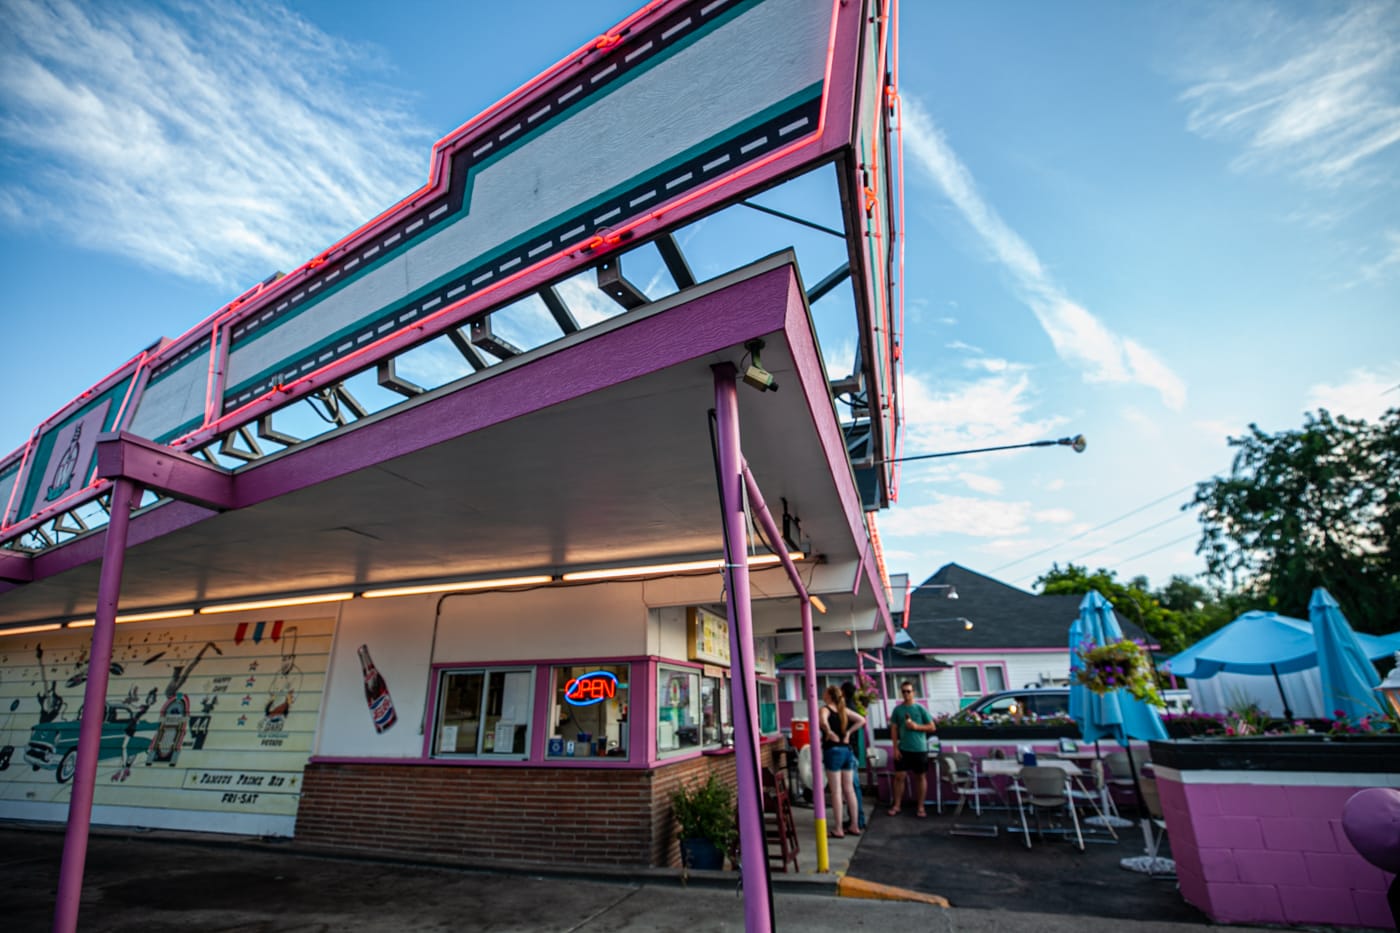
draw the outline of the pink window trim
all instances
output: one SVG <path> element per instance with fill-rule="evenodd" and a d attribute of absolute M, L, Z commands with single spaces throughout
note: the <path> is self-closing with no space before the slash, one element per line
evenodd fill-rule
<path fill-rule="evenodd" d="M 955 664 L 960 697 L 975 696 L 981 696 L 994 691 L 990 690 L 987 685 L 986 673 L 987 669 L 999 669 L 1002 676 L 1002 685 L 998 690 L 1007 689 L 1008 680 L 1005 663 L 996 661 L 980 661 Z M 975 694 L 965 692 L 963 688 L 962 671 L 967 668 L 977 668 L 979 688 Z"/>

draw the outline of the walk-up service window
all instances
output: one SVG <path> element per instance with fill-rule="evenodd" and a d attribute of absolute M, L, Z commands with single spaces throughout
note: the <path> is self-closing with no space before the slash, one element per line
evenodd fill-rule
<path fill-rule="evenodd" d="M 555 666 L 552 670 L 552 732 L 547 743 L 546 757 L 555 759 L 605 756 L 626 758 L 628 754 L 628 729 L 630 670 L 629 664 Z"/>
<path fill-rule="evenodd" d="M 533 669 L 478 669 L 447 669 L 440 673 L 434 747 L 438 756 L 490 756 L 524 758 L 528 756 L 534 675 Z"/>
<path fill-rule="evenodd" d="M 656 713 L 657 717 L 657 754 L 661 757 L 703 747 L 718 747 L 732 740 L 732 707 L 729 681 L 722 668 L 707 666 L 705 671 L 658 664 Z"/>

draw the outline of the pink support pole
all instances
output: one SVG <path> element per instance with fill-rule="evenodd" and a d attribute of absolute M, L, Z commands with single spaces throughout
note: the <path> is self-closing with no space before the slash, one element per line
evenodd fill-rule
<path fill-rule="evenodd" d="M 826 803 L 824 789 L 824 768 L 821 741 L 821 730 L 818 725 L 820 711 L 816 677 L 813 620 L 810 599 L 803 599 L 801 606 L 805 682 L 808 710 L 813 788 L 813 810 L 817 836 L 818 870 L 824 872 L 829 870 L 826 836 Z"/>
<path fill-rule="evenodd" d="M 732 658 L 738 663 L 731 681 L 735 719 L 735 755 L 738 789 L 738 809 L 746 933 L 769 933 L 774 926 L 767 849 L 763 819 L 763 792 L 760 771 L 758 716 L 749 571 L 745 552 L 746 526 L 742 492 L 741 453 L 735 370 L 731 363 L 714 366 L 716 424 L 721 508 L 725 532 L 727 600 Z"/>
<path fill-rule="evenodd" d="M 100 576 L 98 596 L 72 789 L 53 928 L 54 933 L 74 933 L 77 925 L 101 739 L 114 637 L 115 618 L 119 597 L 131 510 L 139 501 L 139 491 L 131 480 L 120 478 L 114 484 Z"/>
<path fill-rule="evenodd" d="M 783 549 L 778 553 L 796 592 L 800 596 L 809 723 L 809 741 L 812 766 L 814 817 L 818 872 L 829 871 L 829 857 L 826 826 L 826 802 L 823 787 L 824 768 L 822 763 L 815 674 L 814 634 L 810 596 L 792 560 Z M 745 461 L 742 466 L 743 480 L 749 497 L 750 507 L 768 539 L 773 542 L 783 542 L 782 537 L 750 468 Z"/>

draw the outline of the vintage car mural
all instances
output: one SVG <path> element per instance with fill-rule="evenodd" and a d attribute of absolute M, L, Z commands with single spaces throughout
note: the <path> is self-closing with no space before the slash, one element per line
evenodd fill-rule
<path fill-rule="evenodd" d="M 23 758 L 36 771 L 42 769 L 56 770 L 55 777 L 58 783 L 67 783 L 74 775 L 81 718 L 81 709 L 77 718 L 37 724 L 31 728 L 29 742 Z M 126 704 L 108 702 L 102 725 L 99 760 L 122 757 L 124 743 L 135 749 L 143 749 L 157 727 L 156 723 L 140 721 L 140 713 Z"/>

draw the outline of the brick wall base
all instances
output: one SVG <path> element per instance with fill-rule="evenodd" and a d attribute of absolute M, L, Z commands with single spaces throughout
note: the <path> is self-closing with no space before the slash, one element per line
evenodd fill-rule
<path fill-rule="evenodd" d="M 712 771 L 733 788 L 737 778 L 733 756 L 707 756 L 647 770 L 443 766 L 414 763 L 310 763 L 305 770 L 295 832 L 296 841 L 325 846 L 367 848 L 486 861 L 497 860 L 582 865 L 680 866 L 680 858 L 670 801 L 671 793 L 682 784 L 703 780 Z M 771 764 L 771 752 L 764 748 L 764 764 Z"/>

